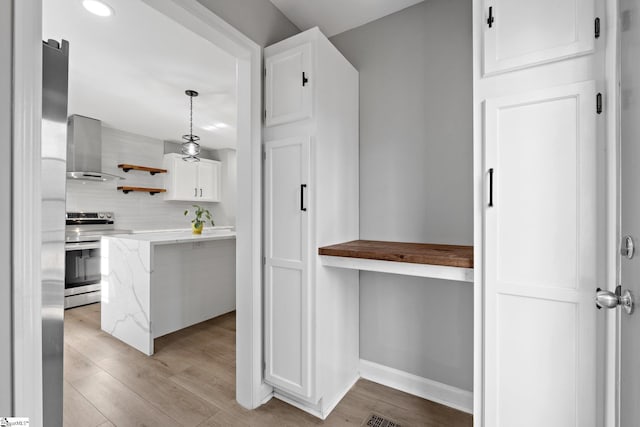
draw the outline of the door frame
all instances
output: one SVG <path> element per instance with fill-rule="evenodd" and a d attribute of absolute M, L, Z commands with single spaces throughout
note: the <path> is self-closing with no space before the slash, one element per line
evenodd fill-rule
<path fill-rule="evenodd" d="M 18 416 L 29 416 L 33 426 L 43 425 L 42 410 L 41 280 L 40 269 L 32 267 L 40 265 L 41 230 L 40 187 L 40 141 L 42 83 L 42 0 L 13 0 L 13 134 L 12 149 L 13 275 L 12 280 L 13 302 L 13 413 Z M 146 4 L 207 39 L 236 58 L 238 132 L 237 150 L 238 176 L 236 274 L 237 339 L 236 398 L 239 404 L 250 409 L 256 408 L 272 396 L 272 388 L 263 382 L 262 367 L 262 275 L 261 267 L 262 249 L 262 174 L 261 151 L 262 123 L 261 115 L 262 93 L 262 48 L 257 44 L 195 0 L 142 0 Z"/>
<path fill-rule="evenodd" d="M 606 150 L 604 177 L 605 181 L 606 253 L 606 282 L 602 287 L 614 292 L 619 280 L 620 264 L 619 242 L 621 213 L 620 182 L 620 151 L 621 147 L 620 132 L 620 70 L 621 66 L 620 45 L 619 4 L 618 0 L 605 0 L 604 33 L 605 41 L 605 73 L 606 81 L 603 88 L 606 94 L 604 103 Z M 620 347 L 619 336 L 621 317 L 621 309 L 606 311 L 605 339 L 605 397 L 604 407 L 605 427 L 620 427 L 620 421 L 619 353 Z"/>
<path fill-rule="evenodd" d="M 13 416 L 28 416 L 34 426 L 42 426 L 42 361 L 41 266 L 41 154 L 40 145 L 42 90 L 42 0 L 13 0 L 13 81 L 12 140 L 12 268 L 13 366 Z"/>
<path fill-rule="evenodd" d="M 264 383 L 262 368 L 263 364 L 262 343 L 262 189 L 262 48 L 246 36 L 196 0 L 141 0 L 145 3 L 214 44 L 236 58 L 237 110 L 237 193 L 236 242 L 236 401 L 245 408 L 253 409 L 259 406 L 272 396 L 272 388 Z"/>
<path fill-rule="evenodd" d="M 12 240 L 11 187 L 12 181 L 11 177 L 12 153 L 11 143 L 12 133 L 12 102 L 13 58 L 12 39 L 13 7 L 12 2 L 0 2 L 0 146 L 5 156 L 0 157 L 0 324 L 0 336 L 10 338 L 12 334 L 11 302 Z M 0 413 L 7 414 L 12 413 L 12 348 L 9 344 L 0 350 Z"/>

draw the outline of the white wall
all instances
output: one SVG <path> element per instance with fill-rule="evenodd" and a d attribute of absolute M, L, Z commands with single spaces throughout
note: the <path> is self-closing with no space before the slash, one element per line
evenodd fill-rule
<path fill-rule="evenodd" d="M 116 190 L 117 185 L 125 185 L 164 188 L 164 177 L 161 173 L 154 176 L 138 171 L 124 172 L 116 166 L 121 163 L 127 163 L 155 167 L 162 167 L 164 148 L 163 141 L 110 128 L 103 127 L 102 158 L 103 171 L 125 177 L 124 181 L 101 183 L 67 180 L 67 211 L 114 211 L 116 218 L 116 228 L 135 230 L 170 229 L 180 228 L 189 229 L 191 219 L 183 215 L 184 210 L 191 208 L 192 202 L 164 201 L 162 193 L 152 196 L 147 193 L 132 192 L 127 194 Z M 229 210 L 221 207 L 221 203 L 198 203 L 211 211 L 216 225 L 235 225 L 235 218 L 221 213 Z"/>
<path fill-rule="evenodd" d="M 263 47 L 270 45 L 300 32 L 298 28 L 268 0 L 197 0 L 203 5 L 258 44 Z"/>
<path fill-rule="evenodd" d="M 223 149 L 214 151 L 213 159 L 221 161 L 222 165 L 221 171 L 222 181 L 221 202 L 217 204 L 216 215 L 216 221 L 223 225 L 235 225 L 236 221 L 237 173 L 237 154 L 235 149 Z"/>
<path fill-rule="evenodd" d="M 360 235 L 362 239 L 459 244 L 473 244 L 472 131 L 472 41 L 470 0 L 428 0 L 422 3 L 334 37 L 332 41 L 360 72 Z M 472 390 L 473 370 L 473 290 L 471 284 L 362 272 L 360 278 L 360 349 L 362 358 L 466 390 Z"/>
<path fill-rule="evenodd" d="M 0 4 L 0 150 L 3 154 L 0 158 L 0 339 L 3 344 L 0 348 L 0 415 L 12 415 L 11 402 L 12 385 L 11 370 L 12 338 L 11 333 L 12 328 L 11 307 L 12 295 L 11 272 L 12 268 L 11 259 L 11 213 L 12 205 L 11 194 L 12 132 L 11 128 L 12 114 L 11 91 L 13 58 L 12 57 L 12 2 L 3 0 Z"/>

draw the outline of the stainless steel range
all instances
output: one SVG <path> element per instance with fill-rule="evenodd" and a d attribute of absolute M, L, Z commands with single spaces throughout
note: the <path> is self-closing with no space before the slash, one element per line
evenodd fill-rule
<path fill-rule="evenodd" d="M 66 212 L 66 241 L 65 245 L 66 255 L 65 284 L 65 309 L 98 302 L 100 301 L 101 264 L 100 251 L 101 236 L 106 235 L 129 233 L 131 231 L 115 229 L 115 216 L 113 212 Z"/>

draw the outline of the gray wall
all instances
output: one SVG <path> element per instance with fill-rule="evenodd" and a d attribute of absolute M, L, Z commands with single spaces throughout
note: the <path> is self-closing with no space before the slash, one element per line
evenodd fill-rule
<path fill-rule="evenodd" d="M 473 244 L 472 133 L 472 43 L 471 0 L 428 0 L 422 3 L 334 37 L 332 41 L 360 72 L 360 235 L 362 239 L 460 244 Z M 361 358 L 365 359 L 467 390 L 472 390 L 473 364 L 473 290 L 471 284 L 366 272 L 361 272 L 360 339 Z"/>
<path fill-rule="evenodd" d="M 202 4 L 215 13 L 221 18 L 261 46 L 264 47 L 282 40 L 300 32 L 300 30 L 290 21 L 268 0 L 197 0 Z"/>
<path fill-rule="evenodd" d="M 12 205 L 11 194 L 11 174 L 12 132 L 11 128 L 12 108 L 11 84 L 12 80 L 12 2 L 8 0 L 0 0 L 0 150 L 3 154 L 0 158 L 0 339 L 3 344 L 0 347 L 0 414 L 6 416 L 12 414 L 11 405 L 11 392 L 12 388 L 11 371 L 11 353 L 12 349 L 11 328 L 11 297 L 11 209 Z"/>

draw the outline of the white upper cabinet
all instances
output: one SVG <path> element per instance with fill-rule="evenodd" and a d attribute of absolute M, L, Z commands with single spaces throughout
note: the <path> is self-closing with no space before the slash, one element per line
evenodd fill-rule
<path fill-rule="evenodd" d="M 166 165 L 168 172 L 166 176 L 168 190 L 165 199 L 182 200 L 195 200 L 198 196 L 198 169 L 191 163 L 180 160 L 179 161 L 172 159 L 168 165 Z"/>
<path fill-rule="evenodd" d="M 593 0 L 484 0 L 484 74 L 488 74 L 510 70 L 563 59 L 593 51 L 594 47 L 595 8 Z"/>
<path fill-rule="evenodd" d="M 221 164 L 217 161 L 202 159 L 198 162 L 186 162 L 182 160 L 182 156 L 178 154 L 166 154 L 164 158 L 164 166 L 168 171 L 165 180 L 167 191 L 165 195 L 165 200 L 197 201 L 206 202 L 216 202 L 220 201 L 221 193 Z"/>
<path fill-rule="evenodd" d="M 220 182 L 221 168 L 219 162 L 207 161 L 201 161 L 197 163 L 198 173 L 198 178 L 199 192 L 198 194 L 201 200 L 212 201 L 220 201 Z"/>
<path fill-rule="evenodd" d="M 312 117 L 312 91 L 313 83 L 311 53 L 312 45 L 308 43 L 272 56 L 265 57 L 265 125 L 270 126 L 288 123 Z"/>

